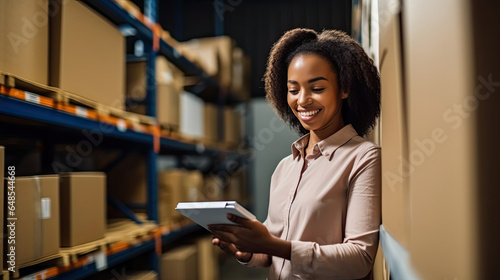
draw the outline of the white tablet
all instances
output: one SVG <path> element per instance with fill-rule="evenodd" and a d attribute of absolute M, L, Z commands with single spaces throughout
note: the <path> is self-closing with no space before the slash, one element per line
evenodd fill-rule
<path fill-rule="evenodd" d="M 229 213 L 248 219 L 257 219 L 254 215 L 235 201 L 212 201 L 208 202 L 182 202 L 178 203 L 176 210 L 180 213 L 208 230 L 208 225 L 213 224 L 236 224 L 227 219 L 227 214 Z"/>

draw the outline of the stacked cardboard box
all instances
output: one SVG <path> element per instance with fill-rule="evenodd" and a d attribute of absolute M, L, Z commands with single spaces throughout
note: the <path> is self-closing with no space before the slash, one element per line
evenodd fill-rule
<path fill-rule="evenodd" d="M 180 124 L 180 95 L 184 88 L 184 73 L 167 60 L 164 56 L 158 56 L 156 60 L 156 80 L 157 86 L 156 90 L 157 108 L 157 118 L 160 125 L 166 126 L 173 130 L 178 131 Z"/>
<path fill-rule="evenodd" d="M 60 175 L 60 196 L 61 200 L 60 204 L 61 216 L 61 246 L 66 247 L 70 247 L 97 240 L 103 238 L 106 230 L 106 174 L 97 172 L 80 172 L 78 173 L 65 173 Z"/>
<path fill-rule="evenodd" d="M 237 201 L 241 203 L 246 203 L 248 200 L 247 194 L 248 190 L 247 191 L 246 173 L 245 169 L 243 167 L 234 174 L 229 177 L 228 184 L 225 190 L 225 200 L 233 200 Z"/>
<path fill-rule="evenodd" d="M 196 242 L 197 249 L 198 253 L 198 280 L 215 280 L 219 279 L 219 275 L 218 256 L 219 247 L 212 244 L 212 236 L 206 236 L 204 237 L 200 237 Z"/>
<path fill-rule="evenodd" d="M 15 184 L 15 217 L 18 218 L 15 222 L 15 244 L 16 266 L 22 265 L 38 259 L 58 253 L 60 246 L 60 213 L 59 205 L 60 201 L 59 190 L 59 176 L 55 175 L 45 175 L 41 176 L 16 177 Z M 10 247 L 6 238 L 4 241 L 4 254 L 8 256 Z M 7 224 L 3 232 L 10 232 Z"/>
<path fill-rule="evenodd" d="M 249 56 L 245 55 L 245 54 L 241 48 L 237 47 L 233 49 L 233 57 L 232 76 L 230 92 L 235 95 L 239 101 L 245 102 L 250 100 L 250 82 L 251 62 Z"/>
<path fill-rule="evenodd" d="M 171 170 L 160 172 L 158 176 L 158 218 L 159 224 L 165 224 L 167 225 L 175 223 L 183 217 L 175 210 L 175 208 L 178 202 L 182 201 L 183 193 L 184 189 L 183 184 L 186 172 L 180 169 Z"/>
<path fill-rule="evenodd" d="M 218 176 L 216 175 L 208 175 L 206 176 L 205 176 L 203 192 L 206 199 L 206 200 L 211 201 L 216 201 L 223 200 L 224 198 L 224 183 L 222 179 Z"/>
<path fill-rule="evenodd" d="M 241 137 L 242 121 L 241 114 L 232 108 L 228 107 L 224 109 L 224 142 L 231 145 L 238 145 L 241 141 Z"/>
<path fill-rule="evenodd" d="M 0 72 L 4 72 L 16 75 L 26 79 L 46 85 L 48 83 L 49 55 L 49 26 L 48 1 L 0 1 L 0 38 L 2 38 L 0 45 Z"/>
<path fill-rule="evenodd" d="M 146 98 L 147 88 L 147 81 L 148 75 L 155 73 L 156 85 L 156 110 L 158 122 L 164 127 L 174 130 L 178 130 L 180 123 L 180 114 L 179 110 L 180 102 L 180 94 L 184 87 L 184 74 L 163 56 L 158 56 L 156 60 L 156 71 L 148 69 L 145 61 L 131 62 L 127 63 L 126 97 L 134 100 L 127 102 L 127 110 L 133 112 L 141 114 L 146 114 L 146 106 L 136 101 Z"/>
<path fill-rule="evenodd" d="M 211 144 L 219 142 L 218 109 L 217 105 L 207 102 L 204 106 L 204 139 L 206 143 Z"/>
<path fill-rule="evenodd" d="M 159 224 L 170 224 L 175 223 L 184 218 L 178 213 L 175 208 L 179 202 L 192 201 L 200 201 L 204 200 L 203 193 L 203 175 L 198 171 L 188 171 L 181 169 L 174 169 L 160 172 L 158 177 L 159 195 L 158 206 Z"/>
<path fill-rule="evenodd" d="M 197 249 L 196 245 L 185 245 L 173 249 L 169 251 L 162 255 L 161 260 L 161 280 L 188 280 L 197 279 L 198 275 L 198 262 Z"/>
<path fill-rule="evenodd" d="M 51 1 L 52 5 L 57 5 L 54 15 L 50 17 L 50 42 L 51 46 L 50 59 L 50 85 L 118 109 L 124 109 L 125 73 L 125 39 L 116 26 L 112 24 L 79 1 Z"/>

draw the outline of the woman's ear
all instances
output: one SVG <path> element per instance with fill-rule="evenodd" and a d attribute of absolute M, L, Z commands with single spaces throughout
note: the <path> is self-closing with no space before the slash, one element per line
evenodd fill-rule
<path fill-rule="evenodd" d="M 348 98 L 348 93 L 344 92 L 341 94 L 341 98 L 344 99 Z"/>

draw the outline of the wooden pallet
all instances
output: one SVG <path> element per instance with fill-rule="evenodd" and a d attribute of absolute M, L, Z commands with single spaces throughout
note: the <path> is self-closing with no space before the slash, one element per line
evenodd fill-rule
<path fill-rule="evenodd" d="M 146 132 L 151 133 L 150 128 L 157 125 L 156 119 L 151 117 L 122 110 L 113 107 L 61 89 L 44 85 L 18 76 L 3 72 L 0 72 L 0 93 L 6 95 L 19 99 L 53 108 L 73 114 L 91 119 L 106 122 L 115 125 L 120 129 L 131 129 L 140 132 Z"/>
<path fill-rule="evenodd" d="M 7 87 L 20 89 L 32 93 L 51 98 L 58 101 L 62 98 L 60 89 L 53 87 L 48 86 L 37 82 L 31 81 L 15 75 L 3 72 L 0 72 L 0 85 L 3 85 Z"/>
<path fill-rule="evenodd" d="M 81 257 L 96 252 L 107 252 L 107 254 L 112 254 L 129 248 L 137 244 L 145 241 L 151 239 L 150 234 L 158 228 L 157 225 L 151 222 L 144 222 L 144 224 L 139 225 L 129 220 L 119 219 L 114 221 L 108 222 L 107 230 L 105 234 L 104 238 L 77 246 L 65 248 L 61 248 L 61 261 L 60 266 L 66 267 L 78 262 Z"/>
<path fill-rule="evenodd" d="M 24 267 L 36 265 L 40 264 L 46 268 L 39 272 L 26 276 L 22 279 L 43 279 L 55 276 L 70 270 L 81 267 L 93 262 L 97 262 L 99 258 L 114 254 L 130 248 L 142 242 L 150 240 L 157 237 L 160 233 L 158 226 L 152 222 L 146 220 L 141 226 L 129 220 L 123 219 L 113 221 L 109 222 L 104 238 L 77 246 L 61 248 L 58 254 L 37 260 L 24 265 Z M 19 278 L 18 270 L 14 277 Z"/>
<path fill-rule="evenodd" d="M 98 112 L 98 114 L 103 115 L 129 120 L 132 124 L 153 125 L 157 123 L 155 118 L 148 116 L 130 112 L 115 108 L 111 106 L 104 104 L 98 102 L 80 95 L 65 91 L 63 91 L 62 96 L 63 100 L 61 100 L 62 103 L 69 104 L 86 107 L 94 110 Z"/>
<path fill-rule="evenodd" d="M 159 123 L 160 127 L 162 131 L 165 131 L 165 133 L 179 133 L 179 125 L 177 124 L 163 123 Z"/>

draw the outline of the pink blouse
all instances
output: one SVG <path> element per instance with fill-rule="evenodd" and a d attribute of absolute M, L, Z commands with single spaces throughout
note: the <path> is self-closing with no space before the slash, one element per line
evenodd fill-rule
<path fill-rule="evenodd" d="M 380 147 L 359 136 L 351 125 L 347 125 L 334 134 L 313 146 L 313 153 L 304 158 L 304 149 L 308 142 L 309 134 L 293 143 L 291 155 L 283 159 L 276 168 L 271 180 L 270 199 L 267 219 L 264 223 L 272 235 L 291 241 L 291 261 L 264 254 L 254 254 L 247 267 L 270 267 L 268 279 L 369 279 L 378 246 L 378 233 L 381 220 L 381 170 Z"/>

